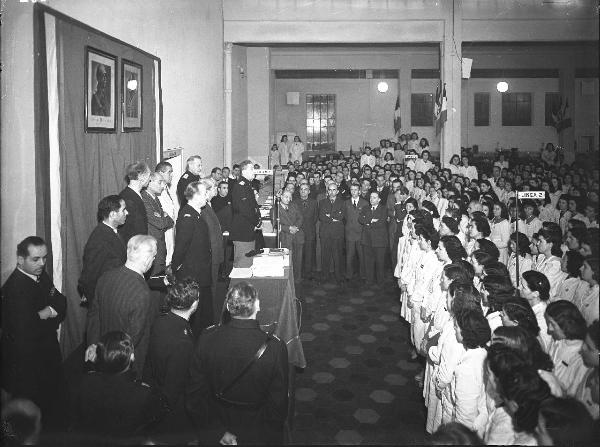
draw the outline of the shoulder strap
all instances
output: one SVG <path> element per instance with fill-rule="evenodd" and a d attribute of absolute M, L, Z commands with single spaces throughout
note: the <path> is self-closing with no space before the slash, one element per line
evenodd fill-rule
<path fill-rule="evenodd" d="M 248 362 L 232 380 L 225 386 L 221 388 L 221 390 L 216 393 L 216 398 L 222 399 L 224 394 L 244 376 L 250 368 L 256 361 L 260 359 L 266 350 L 269 340 L 272 338 L 270 333 L 267 333 L 265 340 L 254 355 Z"/>

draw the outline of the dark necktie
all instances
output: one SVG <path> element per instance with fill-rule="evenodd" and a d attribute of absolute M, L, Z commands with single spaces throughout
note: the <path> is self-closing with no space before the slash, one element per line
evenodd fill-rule
<path fill-rule="evenodd" d="M 377 207 L 372 207 L 372 212 L 375 212 L 376 208 Z"/>
<path fill-rule="evenodd" d="M 357 200 L 353 201 L 353 204 L 354 208 L 357 208 L 357 201 L 355 201 Z"/>

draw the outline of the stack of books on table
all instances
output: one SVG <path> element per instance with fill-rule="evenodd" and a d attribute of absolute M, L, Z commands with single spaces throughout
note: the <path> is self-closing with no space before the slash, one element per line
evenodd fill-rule
<path fill-rule="evenodd" d="M 247 268 L 234 268 L 230 274 L 230 278 L 270 277 L 284 277 L 284 268 L 289 266 L 289 250 L 285 248 L 279 249 L 271 249 L 265 248 L 263 253 L 252 258 L 253 263 L 251 267 Z"/>

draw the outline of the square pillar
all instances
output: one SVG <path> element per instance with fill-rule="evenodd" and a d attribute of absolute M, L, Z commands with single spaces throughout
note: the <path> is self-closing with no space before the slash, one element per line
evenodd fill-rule
<path fill-rule="evenodd" d="M 570 65 L 563 67 L 559 71 L 559 92 L 563 102 L 568 101 L 569 108 L 566 111 L 566 117 L 571 118 L 572 126 L 562 130 L 559 135 L 559 145 L 563 146 L 566 150 L 575 153 L 575 143 L 576 139 L 575 134 L 575 114 L 576 106 L 575 101 L 576 97 L 575 93 L 576 91 L 575 68 L 574 64 L 570 64 Z"/>

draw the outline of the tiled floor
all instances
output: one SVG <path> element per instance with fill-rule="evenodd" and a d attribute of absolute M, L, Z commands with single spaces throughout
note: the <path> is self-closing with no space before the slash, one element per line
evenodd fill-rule
<path fill-rule="evenodd" d="M 292 444 L 426 444 L 423 399 L 413 380 L 418 365 L 409 361 L 406 340 L 408 332 L 405 324 L 399 320 L 399 307 L 396 289 L 391 281 L 379 289 L 353 284 L 343 289 L 331 283 L 320 284 L 306 283 L 297 287 L 297 293 L 303 306 L 301 336 L 308 367 L 296 376 L 296 409 L 292 434 Z"/>

